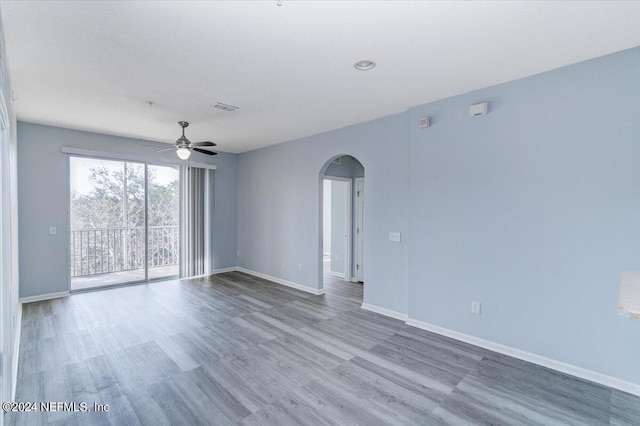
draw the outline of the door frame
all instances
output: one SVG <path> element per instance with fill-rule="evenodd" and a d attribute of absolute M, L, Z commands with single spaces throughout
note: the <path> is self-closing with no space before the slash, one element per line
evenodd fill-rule
<path fill-rule="evenodd" d="M 149 253 L 148 240 L 149 236 L 148 219 L 149 184 L 148 180 L 149 166 L 168 167 L 181 167 L 178 164 L 166 163 L 159 161 L 149 161 L 142 158 L 130 157 L 123 155 L 105 153 L 87 150 L 77 150 L 69 148 L 63 148 L 63 152 L 67 154 L 66 186 L 67 206 L 68 210 L 67 221 L 68 232 L 66 236 L 67 264 L 68 271 L 67 276 L 67 284 L 70 293 L 80 293 L 88 291 L 101 290 L 117 287 L 150 283 L 150 282 L 167 280 L 178 279 L 180 275 L 154 278 L 149 278 Z M 83 158 L 87 159 L 120 162 L 124 164 L 129 163 L 139 164 L 143 166 L 144 170 L 144 190 L 145 194 L 144 201 L 144 232 L 145 240 L 144 279 L 108 284 L 82 289 L 71 289 L 71 283 L 72 279 L 71 274 L 71 258 L 72 254 L 70 249 L 71 237 L 71 162 L 73 158 Z M 125 180 L 124 183 L 126 186 L 126 168 L 124 175 Z"/>
<path fill-rule="evenodd" d="M 364 197 L 365 177 L 355 178 L 355 192 L 356 196 L 355 209 L 355 224 L 354 229 L 355 235 L 354 239 L 355 243 L 354 252 L 354 258 L 355 264 L 361 266 L 361 268 L 356 267 L 355 276 L 351 280 L 355 282 L 364 282 L 364 201 Z M 360 193 L 362 193 L 362 204 L 360 201 Z"/>

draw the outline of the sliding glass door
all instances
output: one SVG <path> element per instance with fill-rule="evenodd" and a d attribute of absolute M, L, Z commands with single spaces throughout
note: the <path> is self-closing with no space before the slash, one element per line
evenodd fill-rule
<path fill-rule="evenodd" d="M 70 263 L 71 291 L 76 290 L 177 276 L 179 247 L 178 228 L 179 222 L 178 205 L 179 175 L 178 170 L 171 167 L 150 165 L 136 162 L 130 162 L 71 156 L 70 161 Z"/>

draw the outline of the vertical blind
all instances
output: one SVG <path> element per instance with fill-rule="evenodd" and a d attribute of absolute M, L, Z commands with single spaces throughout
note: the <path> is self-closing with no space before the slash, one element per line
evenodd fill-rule
<path fill-rule="evenodd" d="M 179 269 L 181 278 L 203 275 L 211 273 L 211 226 L 213 207 L 214 170 L 187 166 L 181 166 L 180 171 L 180 254 Z"/>

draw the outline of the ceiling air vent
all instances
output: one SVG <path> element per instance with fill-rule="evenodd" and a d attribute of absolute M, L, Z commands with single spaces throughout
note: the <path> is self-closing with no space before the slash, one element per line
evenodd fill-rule
<path fill-rule="evenodd" d="M 234 106 L 219 102 L 217 102 L 214 106 L 214 108 L 220 109 L 227 112 L 232 112 L 237 110 L 239 108 L 235 106 Z"/>

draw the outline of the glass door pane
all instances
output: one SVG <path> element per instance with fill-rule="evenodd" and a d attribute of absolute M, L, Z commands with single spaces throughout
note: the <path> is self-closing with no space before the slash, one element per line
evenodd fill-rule
<path fill-rule="evenodd" d="M 145 164 L 126 162 L 124 163 L 125 177 L 124 181 L 125 189 L 125 215 L 124 219 L 125 227 L 125 268 L 129 273 L 130 281 L 142 281 L 146 279 L 146 253 L 145 220 L 146 216 L 145 207 Z"/>
<path fill-rule="evenodd" d="M 149 267 L 148 272 L 149 279 L 154 279 L 170 277 L 177 277 L 179 273 L 179 183 L 179 171 L 177 167 L 148 165 L 148 263 Z"/>
<path fill-rule="evenodd" d="M 70 261 L 71 291 L 145 280 L 145 176 L 143 164 L 81 157 L 70 157 Z"/>

